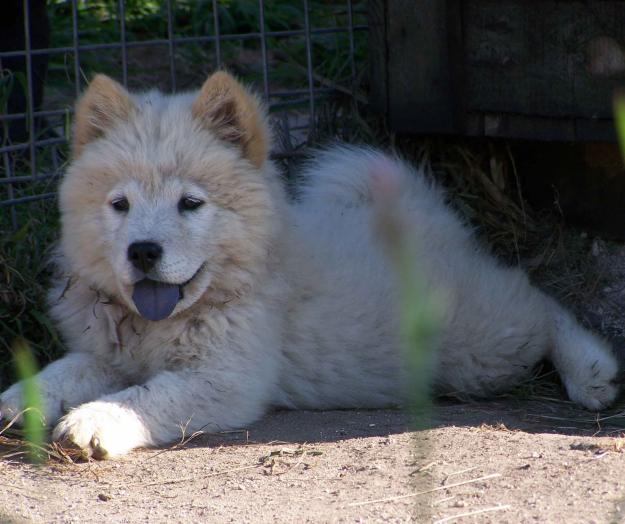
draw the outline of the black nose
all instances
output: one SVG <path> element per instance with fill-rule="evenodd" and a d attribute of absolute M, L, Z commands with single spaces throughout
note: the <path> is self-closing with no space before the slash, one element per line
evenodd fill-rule
<path fill-rule="evenodd" d="M 133 242 L 128 249 L 128 259 L 135 267 L 146 273 L 151 270 L 162 255 L 162 248 L 159 244 L 152 242 Z"/>

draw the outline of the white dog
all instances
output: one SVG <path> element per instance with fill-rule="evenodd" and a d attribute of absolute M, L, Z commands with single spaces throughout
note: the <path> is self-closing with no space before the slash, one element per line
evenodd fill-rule
<path fill-rule="evenodd" d="M 38 374 L 48 423 L 57 424 L 52 437 L 68 440 L 98 458 L 123 454 L 136 447 L 163 444 L 180 437 L 181 426 L 211 431 L 242 427 L 259 418 L 271 406 L 317 409 L 390 406 L 407 402 L 410 377 L 402 355 L 396 305 L 397 288 L 389 261 L 373 226 L 372 181 L 376 167 L 383 163 L 402 187 L 396 208 L 419 246 L 418 261 L 428 288 L 443 300 L 445 307 L 436 346 L 437 364 L 432 381 L 437 391 L 483 396 L 509 388 L 527 376 L 539 359 L 551 358 L 573 400 L 596 411 L 615 400 L 617 363 L 608 345 L 581 327 L 563 307 L 530 285 L 521 270 L 504 268 L 478 248 L 469 231 L 444 203 L 441 193 L 408 165 L 372 150 L 340 147 L 320 153 L 304 172 L 307 182 L 295 203 L 285 197 L 274 165 L 268 160 L 269 140 L 265 115 L 256 98 L 225 72 L 210 76 L 199 93 L 167 96 L 154 91 L 134 96 L 106 76 L 97 76 L 77 105 L 72 162 L 59 189 L 62 224 L 59 264 L 62 276 L 50 293 L 51 312 L 63 334 L 70 352 Z M 5 418 L 16 416 L 22 407 L 21 386 L 17 383 L 0 396 L 0 407 Z"/>

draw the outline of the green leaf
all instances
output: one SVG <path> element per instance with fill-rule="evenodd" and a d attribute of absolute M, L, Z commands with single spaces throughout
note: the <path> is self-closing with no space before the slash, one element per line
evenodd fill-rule
<path fill-rule="evenodd" d="M 44 458 L 41 452 L 43 448 L 45 429 L 42 398 L 36 376 L 37 372 L 37 365 L 28 344 L 22 339 L 17 339 L 12 346 L 18 376 L 21 380 L 24 410 L 23 415 L 25 436 L 29 444 L 28 451 L 29 458 L 34 462 L 41 462 Z"/>
<path fill-rule="evenodd" d="M 625 163 L 625 93 L 619 91 L 614 98 L 613 105 L 615 120 L 615 125 L 621 154 Z"/>

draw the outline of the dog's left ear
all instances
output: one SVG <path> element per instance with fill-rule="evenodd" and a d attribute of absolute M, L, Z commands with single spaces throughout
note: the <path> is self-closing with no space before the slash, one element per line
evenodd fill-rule
<path fill-rule="evenodd" d="M 222 70 L 211 75 L 205 82 L 201 89 L 199 94 L 192 107 L 192 114 L 197 119 L 208 129 L 217 135 L 220 139 L 240 147 L 244 155 L 255 167 L 260 169 L 267 158 L 269 151 L 269 132 L 265 114 L 257 97 L 252 94 L 231 75 Z"/>

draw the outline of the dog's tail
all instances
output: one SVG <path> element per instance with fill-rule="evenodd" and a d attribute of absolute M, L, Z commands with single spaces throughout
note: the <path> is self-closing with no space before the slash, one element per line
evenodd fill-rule
<path fill-rule="evenodd" d="M 413 167 L 398 157 L 368 148 L 349 146 L 338 146 L 320 152 L 304 171 L 299 198 L 299 204 L 308 207 L 314 215 L 344 213 L 349 209 L 354 210 L 368 208 L 378 223 L 395 224 L 404 228 L 406 237 L 414 237 L 418 230 L 425 241 L 442 243 L 453 240 L 456 245 L 471 238 L 471 231 L 445 202 L 445 195 L 428 175 L 426 169 Z"/>
<path fill-rule="evenodd" d="M 369 204 L 375 201 L 381 185 L 390 184 L 400 189 L 401 193 L 418 191 L 418 185 L 427 183 L 423 176 L 397 157 L 387 155 L 374 149 L 350 146 L 336 146 L 318 153 L 303 172 L 303 178 L 299 195 L 304 202 L 330 201 L 341 206 L 352 206 L 362 204 Z"/>

